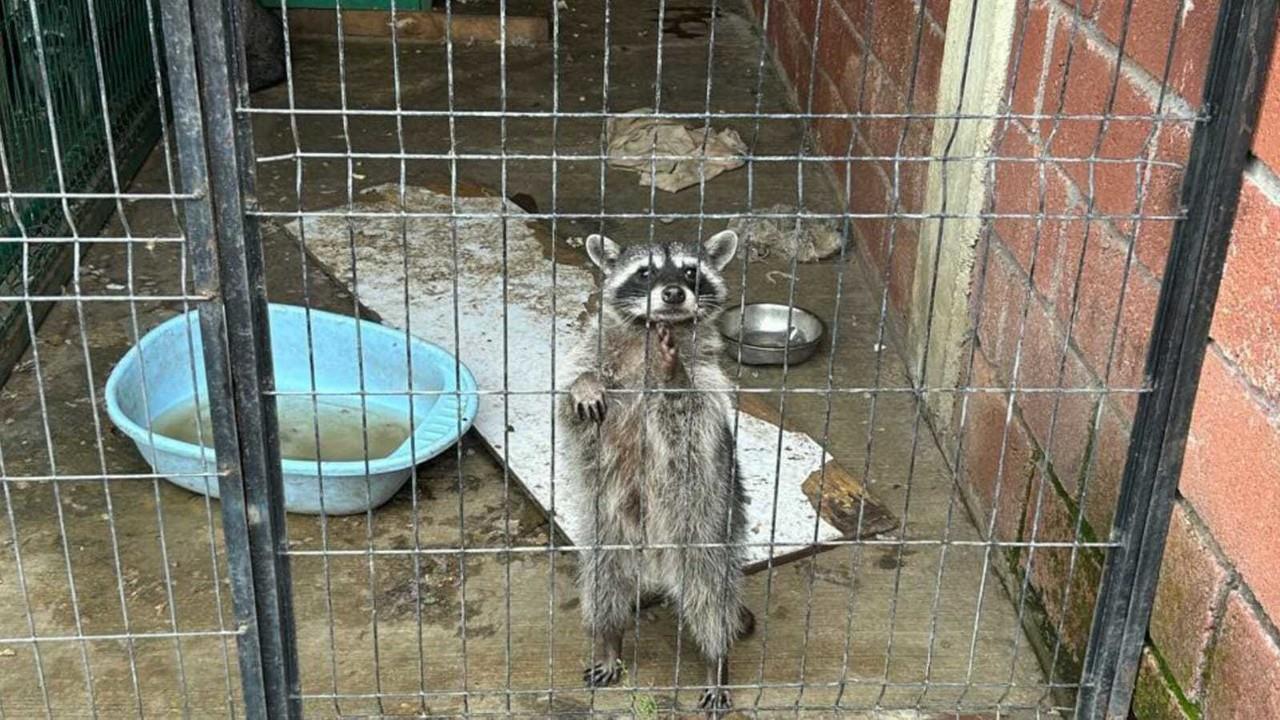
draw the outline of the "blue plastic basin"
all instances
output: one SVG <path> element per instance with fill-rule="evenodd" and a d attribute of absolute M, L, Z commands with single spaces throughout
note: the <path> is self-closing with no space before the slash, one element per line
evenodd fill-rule
<path fill-rule="evenodd" d="M 415 337 L 408 338 L 410 353 L 405 353 L 406 333 L 376 324 L 326 312 L 310 310 L 310 346 L 307 311 L 302 307 L 274 304 L 270 306 L 271 336 L 276 388 L 289 392 L 352 393 L 346 400 L 357 402 L 361 387 L 356 328 L 360 326 L 360 342 L 366 403 L 408 418 L 412 401 L 413 431 L 409 438 L 387 457 L 350 461 L 282 460 L 286 512 L 336 515 L 363 512 L 387 502 L 409 478 L 413 467 L 452 446 L 472 425 L 478 405 L 472 373 L 445 350 Z M 191 405 L 198 387 L 202 404 L 207 404 L 205 372 L 198 315 L 193 311 L 168 320 L 145 335 L 110 373 L 105 392 L 108 414 L 115 425 L 130 437 L 157 474 L 190 491 L 218 497 L 211 427 L 201 427 L 202 446 L 152 432 L 153 421 L 178 405 Z M 429 394 L 408 395 L 412 359 L 412 390 Z M 314 387 L 312 381 L 311 356 L 314 360 Z"/>

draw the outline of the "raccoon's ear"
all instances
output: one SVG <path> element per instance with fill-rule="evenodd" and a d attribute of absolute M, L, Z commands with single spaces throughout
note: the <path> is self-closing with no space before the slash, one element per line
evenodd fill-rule
<path fill-rule="evenodd" d="M 585 247 L 590 260 L 606 274 L 611 272 L 621 253 L 621 249 L 619 245 L 607 237 L 599 234 L 592 234 L 585 239 Z"/>
<path fill-rule="evenodd" d="M 724 230 L 708 238 L 704 244 L 705 260 L 718 270 L 722 270 L 732 259 L 736 252 L 739 240 L 736 232 L 732 230 Z"/>

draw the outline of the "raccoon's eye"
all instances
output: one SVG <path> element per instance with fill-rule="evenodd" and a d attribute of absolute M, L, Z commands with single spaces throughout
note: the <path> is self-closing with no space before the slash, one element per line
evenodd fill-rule
<path fill-rule="evenodd" d="M 638 272 L 638 276 L 642 279 L 648 279 L 651 274 L 650 270 L 647 268 L 643 268 Z"/>
<path fill-rule="evenodd" d="M 697 272 L 696 268 L 690 267 L 685 269 L 684 273 L 686 280 L 691 283 L 696 281 L 697 277 Z"/>

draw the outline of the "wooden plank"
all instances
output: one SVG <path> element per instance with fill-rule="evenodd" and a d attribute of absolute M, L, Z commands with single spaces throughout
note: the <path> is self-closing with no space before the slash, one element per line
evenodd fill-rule
<path fill-rule="evenodd" d="M 802 490 L 823 519 L 843 532 L 845 539 L 863 538 L 880 534 L 895 529 L 898 525 L 896 518 L 870 494 L 861 482 L 833 460 L 826 463 L 824 468 L 812 473 L 801 486 Z"/>
<path fill-rule="evenodd" d="M 432 43 L 444 43 L 446 39 L 446 14 L 438 11 L 398 11 L 395 16 L 398 41 Z M 343 38 L 390 38 L 392 34 L 391 12 L 378 10 L 343 10 L 342 15 Z M 451 26 L 452 42 L 460 44 L 479 42 L 497 42 L 501 39 L 502 25 L 500 17 L 453 14 Z M 330 10 L 299 8 L 288 11 L 289 34 L 296 37 L 337 37 L 337 13 Z M 516 46 L 543 43 L 548 40 L 550 33 L 548 18 L 528 16 L 506 16 L 506 44 Z"/>

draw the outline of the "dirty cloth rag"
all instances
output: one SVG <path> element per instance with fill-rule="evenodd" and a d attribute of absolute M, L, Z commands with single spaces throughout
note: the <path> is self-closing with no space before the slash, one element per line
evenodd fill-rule
<path fill-rule="evenodd" d="M 798 212 L 794 206 L 780 204 L 764 209 L 759 214 L 771 217 L 739 217 L 729 222 L 728 229 L 735 230 L 747 248 L 751 261 L 760 261 L 775 255 L 790 261 L 793 255 L 798 262 L 816 262 L 827 258 L 837 253 L 844 244 L 836 222 L 829 218 L 797 218 Z"/>
<path fill-rule="evenodd" d="M 734 129 L 689 128 L 674 120 L 652 117 L 653 111 L 648 108 L 640 108 L 610 119 L 607 126 L 606 136 L 610 166 L 640 172 L 640 186 L 653 185 L 662 190 L 673 193 L 698 184 L 703 179 L 709 180 L 725 172 L 742 166 L 747 147 Z"/>

